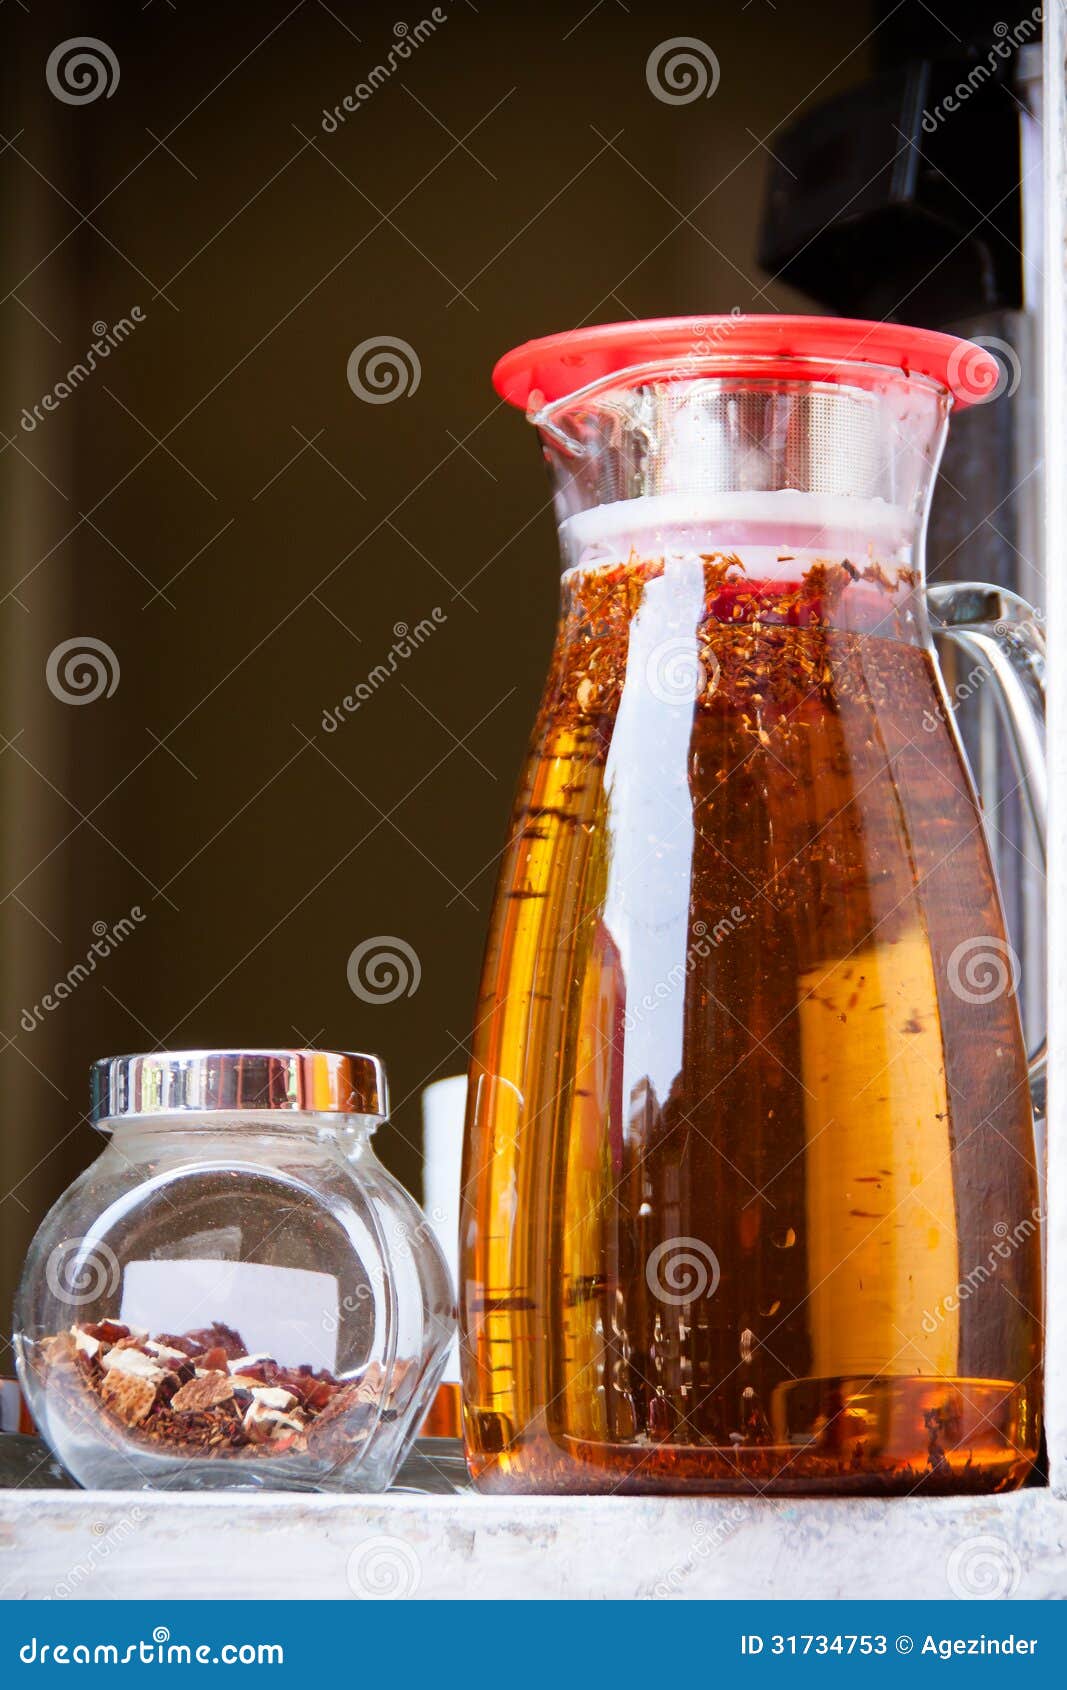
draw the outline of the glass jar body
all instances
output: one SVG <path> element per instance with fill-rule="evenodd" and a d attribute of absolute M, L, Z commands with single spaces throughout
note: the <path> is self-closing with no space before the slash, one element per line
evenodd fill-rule
<path fill-rule="evenodd" d="M 412 1199 L 377 1162 L 364 1131 L 331 1118 L 287 1117 L 282 1124 L 254 1113 L 121 1122 L 105 1150 L 54 1206 L 31 1245 L 16 1306 L 16 1348 L 23 1387 L 40 1431 L 78 1481 L 89 1488 L 380 1490 L 389 1485 L 436 1387 L 451 1330 L 451 1292 L 440 1254 Z"/>

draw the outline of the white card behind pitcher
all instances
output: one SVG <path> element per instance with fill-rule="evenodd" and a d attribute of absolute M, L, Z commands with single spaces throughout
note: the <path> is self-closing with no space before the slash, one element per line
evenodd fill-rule
<path fill-rule="evenodd" d="M 130 1326 L 147 1330 L 150 1336 L 166 1333 L 177 1335 L 220 1322 L 239 1332 L 250 1353 L 267 1353 L 283 1365 L 336 1370 L 339 1319 L 338 1282 L 333 1275 L 309 1270 L 238 1261 L 199 1259 L 132 1261 L 125 1264 L 119 1320 Z"/>

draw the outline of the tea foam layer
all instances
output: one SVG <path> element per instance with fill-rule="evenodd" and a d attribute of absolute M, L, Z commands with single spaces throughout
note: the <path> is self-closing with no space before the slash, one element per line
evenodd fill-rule
<path fill-rule="evenodd" d="M 774 562 L 778 552 L 861 558 L 872 555 L 885 563 L 909 564 L 918 520 L 905 510 L 879 499 L 864 500 L 787 490 L 705 494 L 673 493 L 651 495 L 599 505 L 566 518 L 559 527 L 565 567 L 590 568 L 627 560 L 634 552 L 641 557 L 737 552 L 744 557 L 758 550 L 762 561 Z"/>

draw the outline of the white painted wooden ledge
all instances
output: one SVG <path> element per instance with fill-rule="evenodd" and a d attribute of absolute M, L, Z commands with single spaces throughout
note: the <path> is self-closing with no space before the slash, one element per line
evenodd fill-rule
<path fill-rule="evenodd" d="M 211 1599 L 302 1597 L 350 1600 L 368 1597 L 620 1597 L 626 1599 L 825 1597 L 1067 1597 L 1067 1504 L 1045 1490 L 976 1499 L 775 1502 L 725 1497 L 448 1497 L 154 1496 L 140 1492 L 0 1491 L 0 1597 Z"/>
<path fill-rule="evenodd" d="M 782 1501 L 717 1498 L 504 1498 L 391 1495 L 373 1498 L 0 1491 L 0 1596 L 4 1598 L 290 1598 L 355 1599 L 390 1596 L 425 1598 L 882 1598 L 953 1599 L 970 1595 L 1047 1599 L 1067 1597 L 1067 1504 L 1043 1489 L 984 1499 L 806 1500 Z"/>

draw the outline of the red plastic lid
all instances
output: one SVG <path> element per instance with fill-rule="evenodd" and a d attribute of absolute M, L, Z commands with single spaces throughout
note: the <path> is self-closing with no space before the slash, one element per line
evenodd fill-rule
<path fill-rule="evenodd" d="M 926 376 L 951 393 L 958 409 L 996 396 L 1004 375 L 996 357 L 983 346 L 944 333 L 885 322 L 771 313 L 669 318 L 596 325 L 529 341 L 504 355 L 493 370 L 494 387 L 502 398 L 522 408 L 558 400 L 603 377 L 644 363 L 724 360 L 724 368 L 738 373 L 737 359 L 754 358 L 753 375 L 855 382 L 863 379 L 855 364 Z"/>

